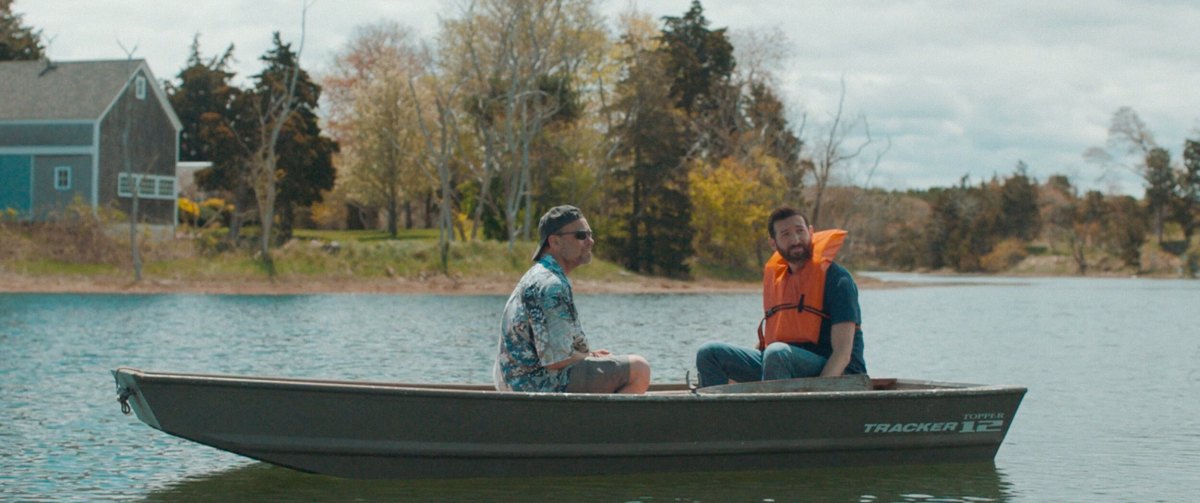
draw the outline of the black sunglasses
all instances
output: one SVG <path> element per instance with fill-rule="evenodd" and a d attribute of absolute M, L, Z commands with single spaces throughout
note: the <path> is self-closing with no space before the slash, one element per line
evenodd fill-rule
<path fill-rule="evenodd" d="M 555 233 L 554 235 L 562 236 L 563 235 L 573 235 L 574 238 L 581 241 L 586 240 L 590 238 L 595 234 L 590 230 L 576 230 L 578 231 L 567 232 L 563 232 Z"/>

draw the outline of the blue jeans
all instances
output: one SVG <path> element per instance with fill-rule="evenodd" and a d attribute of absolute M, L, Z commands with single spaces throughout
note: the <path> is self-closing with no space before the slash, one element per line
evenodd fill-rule
<path fill-rule="evenodd" d="M 732 379 L 738 382 L 745 382 L 819 376 L 828 359 L 791 344 L 779 342 L 772 343 L 762 352 L 752 348 L 737 346 L 721 342 L 707 342 L 697 351 L 696 364 L 701 387 L 726 384 Z"/>

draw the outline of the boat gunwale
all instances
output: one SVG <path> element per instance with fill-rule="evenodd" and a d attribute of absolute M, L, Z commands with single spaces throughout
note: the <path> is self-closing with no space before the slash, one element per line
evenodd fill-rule
<path fill-rule="evenodd" d="M 123 373 L 133 376 L 135 384 L 142 380 L 176 384 L 201 382 L 208 386 L 274 388 L 317 392 L 358 393 L 374 393 L 385 392 L 396 395 L 442 398 L 560 402 L 627 402 L 738 401 L 823 400 L 909 398 L 944 396 L 967 396 L 1025 394 L 1028 388 L 1012 385 L 987 385 L 908 379 L 895 379 L 895 385 L 914 388 L 831 391 L 746 392 L 717 394 L 691 393 L 686 388 L 650 392 L 642 395 L 498 391 L 482 384 L 429 383 L 425 384 L 255 376 L 147 371 L 129 367 L 118 367 L 112 374 Z M 678 384 L 668 384 L 664 386 L 683 386 Z"/>

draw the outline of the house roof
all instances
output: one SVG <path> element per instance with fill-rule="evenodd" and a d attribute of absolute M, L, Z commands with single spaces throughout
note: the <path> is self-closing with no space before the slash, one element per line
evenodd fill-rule
<path fill-rule="evenodd" d="M 179 121 L 145 62 L 139 59 L 95 61 L 34 61 L 0 62 L 0 121 L 83 120 L 96 120 L 104 116 L 137 71 L 141 68 L 147 76 L 149 87 L 163 105 L 174 124 L 179 125 Z"/>

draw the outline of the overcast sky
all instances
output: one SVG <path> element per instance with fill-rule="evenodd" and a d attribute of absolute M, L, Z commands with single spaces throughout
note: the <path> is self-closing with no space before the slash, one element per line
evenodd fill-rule
<path fill-rule="evenodd" d="M 995 174 L 1007 176 L 1022 159 L 1040 181 L 1052 174 L 1067 174 L 1078 186 L 1143 195 L 1139 179 L 1125 172 L 1106 173 L 1081 158 L 1085 148 L 1104 145 L 1112 113 L 1122 106 L 1132 106 L 1177 163 L 1185 138 L 1200 139 L 1200 2 L 1193 0 L 808 1 L 790 0 L 750 1 L 710 0 L 702 3 L 713 28 L 727 27 L 734 36 L 778 30 L 788 36 L 789 56 L 779 67 L 779 87 L 795 120 L 807 115 L 806 136 L 818 131 L 835 109 L 844 79 L 846 115 L 864 115 L 878 144 L 889 138 L 891 143 L 869 184 L 898 189 L 954 185 L 966 174 L 976 183 Z M 238 73 L 246 77 L 260 71 L 258 58 L 270 45 L 271 32 L 279 30 L 287 42 L 299 38 L 301 0 L 16 0 L 13 10 L 24 15 L 25 24 L 42 30 L 52 58 L 66 60 L 125 58 L 127 49 L 147 60 L 158 79 L 173 79 L 185 63 L 193 34 L 200 33 L 203 54 L 212 55 L 235 43 Z M 359 25 L 391 18 L 430 38 L 437 30 L 439 16 L 453 16 L 457 3 L 407 0 L 317 0 L 310 9 L 303 65 L 318 75 Z M 684 14 L 691 0 L 640 0 L 636 6 L 656 17 Z M 612 16 L 628 7 L 627 0 L 600 1 L 600 11 Z M 866 172 L 858 172 L 854 183 L 868 183 Z"/>

